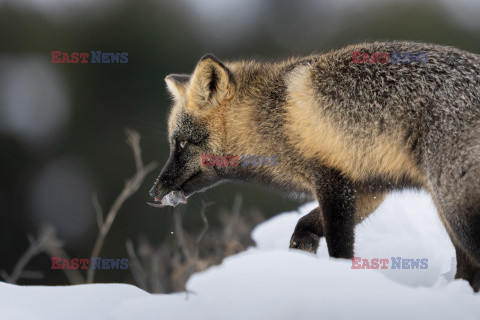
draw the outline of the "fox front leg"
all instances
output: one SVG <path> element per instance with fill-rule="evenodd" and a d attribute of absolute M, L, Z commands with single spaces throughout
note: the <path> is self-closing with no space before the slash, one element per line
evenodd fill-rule
<path fill-rule="evenodd" d="M 347 191 L 347 195 L 336 195 L 333 197 L 327 197 L 323 196 L 320 205 L 322 209 L 323 217 L 323 221 L 324 235 L 326 239 L 329 255 L 336 258 L 344 258 L 351 259 L 353 256 L 354 241 L 355 211 L 353 198 L 353 194 L 349 195 Z"/>
<path fill-rule="evenodd" d="M 298 222 L 290 242 L 290 248 L 298 249 L 313 253 L 317 251 L 320 239 L 324 236 L 323 225 L 323 218 L 320 208 L 317 207 L 308 214 L 302 217 Z M 361 222 L 377 209 L 386 197 L 387 192 L 379 192 L 375 193 L 365 192 L 355 192 L 355 223 L 357 224 Z"/>
<path fill-rule="evenodd" d="M 319 207 L 313 210 L 308 214 L 300 219 L 291 238 L 290 247 L 316 253 L 320 239 L 323 235 L 326 239 L 327 245 L 330 256 L 338 258 L 353 258 L 355 215 L 355 198 L 356 192 L 350 181 L 333 171 L 325 170 L 318 180 L 317 191 L 317 198 L 319 203 Z"/>

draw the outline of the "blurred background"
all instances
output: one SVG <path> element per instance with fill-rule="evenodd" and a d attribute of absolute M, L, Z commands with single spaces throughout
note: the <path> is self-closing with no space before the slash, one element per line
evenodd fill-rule
<path fill-rule="evenodd" d="M 140 262 L 159 267 L 158 273 L 172 274 L 177 259 L 179 249 L 173 208 L 158 209 L 147 206 L 148 192 L 168 156 L 166 124 L 170 103 L 163 79 L 168 73 L 190 73 L 201 56 L 210 52 L 222 60 L 249 58 L 273 60 L 337 48 L 356 42 L 380 40 L 414 40 L 454 46 L 480 54 L 480 2 L 473 0 L 410 1 L 354 0 L 240 0 L 234 1 L 212 0 L 0 0 L 0 269 L 9 274 L 29 245 L 27 234 L 36 234 L 46 224 L 52 225 L 70 257 L 89 258 L 98 230 L 92 196 L 96 194 L 105 212 L 121 191 L 127 178 L 134 174 L 135 166 L 131 151 L 125 143 L 124 128 L 128 127 L 140 132 L 144 162 L 157 161 L 160 167 L 147 176 L 137 193 L 125 202 L 112 226 L 100 255 L 106 258 L 128 258 L 126 240 L 138 251 Z M 179 210 L 185 231 L 194 240 L 204 227 L 200 213 L 202 201 L 213 202 L 205 212 L 210 224 L 204 244 L 214 247 L 224 238 L 212 236 L 233 224 L 242 224 L 236 232 L 247 238 L 252 227 L 261 220 L 281 212 L 295 209 L 301 203 L 252 186 L 225 184 L 192 197 L 187 206 Z M 128 52 L 128 64 L 51 64 L 51 50 L 69 52 Z M 21 278 L 18 284 L 69 284 L 62 271 L 52 269 L 49 255 L 39 254 L 29 261 L 26 269 L 43 272 L 40 276 Z M 99 270 L 95 277 L 95 282 L 123 282 L 139 284 L 132 270 Z M 151 291 L 162 292 L 182 289 L 172 284 L 147 288 Z M 236 249 L 222 249 L 222 255 L 251 245 L 241 238 Z M 160 258 L 152 262 L 142 261 L 154 253 Z M 214 249 L 207 247 L 200 254 L 208 255 Z M 238 215 L 233 222 L 228 220 L 231 214 Z M 240 206 L 237 195 L 243 195 Z"/>

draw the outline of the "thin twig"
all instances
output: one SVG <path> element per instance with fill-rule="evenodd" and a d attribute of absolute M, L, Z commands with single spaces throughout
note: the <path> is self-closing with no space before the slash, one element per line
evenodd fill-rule
<path fill-rule="evenodd" d="M 228 222 L 227 226 L 226 226 L 222 237 L 224 242 L 225 242 L 229 241 L 233 234 L 235 226 L 239 220 L 241 209 L 243 199 L 241 195 L 242 194 L 236 194 L 233 205 L 231 217 Z"/>
<path fill-rule="evenodd" d="M 164 289 L 160 280 L 159 271 L 160 259 L 159 254 L 156 252 L 152 255 L 150 264 L 151 266 L 150 274 L 151 278 L 151 284 L 152 284 L 151 288 L 151 292 L 154 293 L 161 293 L 163 289 Z"/>
<path fill-rule="evenodd" d="M 97 223 L 100 231 L 103 226 L 103 212 L 100 203 L 99 203 L 97 194 L 95 193 L 92 197 L 92 202 L 95 209 L 97 219 Z"/>
<path fill-rule="evenodd" d="M 135 251 L 132 240 L 128 239 L 126 241 L 126 247 L 127 253 L 129 257 L 129 268 L 136 282 L 140 287 L 141 289 L 146 290 L 147 290 L 146 279 L 145 278 L 146 273 L 139 260 L 135 252 Z"/>
<path fill-rule="evenodd" d="M 130 147 L 131 148 L 134 155 L 134 159 L 137 171 L 140 171 L 143 167 L 143 163 L 141 154 L 140 141 L 141 138 L 139 134 L 134 130 L 127 128 L 125 131 L 127 138 L 126 142 Z"/>
<path fill-rule="evenodd" d="M 204 224 L 204 226 L 202 230 L 195 240 L 194 251 L 193 261 L 191 261 L 190 265 L 187 272 L 187 280 L 197 269 L 197 268 L 199 260 L 199 254 L 200 244 L 204 237 L 209 227 L 208 219 L 207 218 L 205 214 L 206 210 L 209 206 L 213 204 L 213 202 L 206 203 L 202 199 L 202 206 L 200 211 L 200 215 Z"/>
<path fill-rule="evenodd" d="M 23 270 L 31 259 L 38 254 L 43 251 L 42 245 L 39 241 L 38 243 L 30 243 L 28 248 L 18 261 L 10 275 L 3 270 L 1 274 L 5 281 L 9 283 L 16 283 L 21 276 Z"/>
<path fill-rule="evenodd" d="M 205 203 L 202 199 L 202 207 L 200 211 L 200 215 L 204 224 L 204 228 L 203 226 L 201 233 L 197 236 L 195 243 L 195 251 L 194 258 L 195 264 L 194 262 L 195 267 L 195 269 L 199 258 L 199 250 L 200 244 L 206 233 L 209 227 L 208 219 L 207 218 L 205 214 L 206 210 L 209 206 L 213 204 L 213 202 Z"/>
<path fill-rule="evenodd" d="M 191 257 L 191 255 L 190 251 L 188 247 L 184 236 L 182 223 L 181 214 L 178 208 L 174 208 L 174 227 L 177 238 L 177 240 L 182 251 L 183 256 L 185 260 L 186 261 L 190 261 Z"/>
<path fill-rule="evenodd" d="M 157 165 L 153 162 L 143 167 L 143 163 L 141 159 L 140 136 L 138 133 L 130 129 L 126 130 L 127 139 L 126 141 L 132 150 L 134 156 L 136 168 L 137 170 L 134 176 L 127 180 L 123 189 L 112 205 L 107 215 L 105 220 L 102 224 L 90 257 L 96 257 L 99 255 L 106 237 L 114 220 L 118 212 L 126 200 L 138 190 L 146 175 L 155 169 Z M 89 267 L 87 274 L 87 282 L 92 283 L 94 279 L 95 269 Z"/>
<path fill-rule="evenodd" d="M 55 232 L 53 227 L 49 226 L 45 226 L 40 230 L 39 235 L 37 240 L 33 235 L 28 235 L 27 237 L 30 243 L 28 248 L 18 261 L 10 275 L 3 270 L 2 270 L 1 274 L 5 281 L 11 283 L 15 283 L 21 278 L 25 268 L 28 263 L 32 258 L 45 250 L 50 247 L 59 247 L 63 245 L 55 236 Z"/>

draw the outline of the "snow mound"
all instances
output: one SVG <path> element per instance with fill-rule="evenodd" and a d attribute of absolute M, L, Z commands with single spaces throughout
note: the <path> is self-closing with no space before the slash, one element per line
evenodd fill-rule
<path fill-rule="evenodd" d="M 314 255 L 294 250 L 288 250 L 289 238 L 298 219 L 315 207 L 315 203 L 306 204 L 297 211 L 280 214 L 257 226 L 251 234 L 258 246 L 226 259 L 223 263 L 191 277 L 187 285 L 188 292 L 163 295 L 151 295 L 133 286 L 116 284 L 104 284 L 58 287 L 22 287 L 0 283 L 0 305 L 1 319 L 51 319 L 60 316 L 72 319 L 239 319 L 384 319 L 480 319 L 480 295 L 474 293 L 466 281 L 453 279 L 455 271 L 454 249 L 437 215 L 430 197 L 425 193 L 404 192 L 391 194 L 372 216 L 356 227 L 355 256 L 370 259 L 399 257 L 409 259 L 428 259 L 428 269 L 352 269 L 352 261 L 329 258 L 325 241 L 321 242 L 318 254 Z"/>

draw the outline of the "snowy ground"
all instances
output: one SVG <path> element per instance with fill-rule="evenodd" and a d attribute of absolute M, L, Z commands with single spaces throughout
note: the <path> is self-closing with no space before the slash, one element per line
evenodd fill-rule
<path fill-rule="evenodd" d="M 453 280 L 455 269 L 453 262 L 454 249 L 439 219 L 429 196 L 424 193 L 405 192 L 390 195 L 372 217 L 356 228 L 355 256 L 365 258 L 389 258 L 394 257 L 428 259 L 428 269 L 389 269 L 381 270 L 351 269 L 352 261 L 329 260 L 324 239 L 316 256 L 292 250 L 287 250 L 290 236 L 298 219 L 314 207 L 313 203 L 301 207 L 298 212 L 283 213 L 259 225 L 252 233 L 258 247 L 228 258 L 220 265 L 193 276 L 186 286 L 190 292 L 165 295 L 151 295 L 133 286 L 118 284 L 104 284 L 58 287 L 22 287 L 0 283 L 0 319 L 206 319 L 354 319 L 358 320 L 367 319 L 437 319 L 480 319 L 480 294 L 475 294 L 465 280 Z"/>

